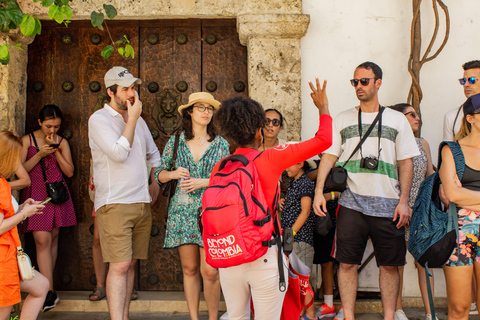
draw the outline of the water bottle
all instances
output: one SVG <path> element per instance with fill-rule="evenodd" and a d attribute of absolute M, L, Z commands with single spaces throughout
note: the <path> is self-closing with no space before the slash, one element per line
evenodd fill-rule
<path fill-rule="evenodd" d="M 177 201 L 179 205 L 188 205 L 190 200 L 189 195 L 186 191 L 180 188 L 179 187 L 178 192 Z M 186 179 L 179 179 L 179 184 L 181 187 L 181 182 L 185 180 Z"/>

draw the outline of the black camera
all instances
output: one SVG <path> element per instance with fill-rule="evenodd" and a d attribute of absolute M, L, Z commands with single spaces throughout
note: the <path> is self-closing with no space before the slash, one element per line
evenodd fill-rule
<path fill-rule="evenodd" d="M 379 161 L 378 160 L 375 156 L 368 156 L 370 157 L 361 158 L 360 167 L 361 168 L 372 170 L 377 170 Z"/>

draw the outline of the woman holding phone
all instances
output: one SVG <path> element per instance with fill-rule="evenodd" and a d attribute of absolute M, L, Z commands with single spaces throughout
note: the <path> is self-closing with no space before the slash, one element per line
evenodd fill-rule
<path fill-rule="evenodd" d="M 18 205 L 11 195 L 11 188 L 6 179 L 12 175 L 20 166 L 20 154 L 22 146 L 21 140 L 13 133 L 9 131 L 3 130 L 0 133 L 0 255 L 1 259 L 0 264 L 0 319 L 9 319 L 13 305 L 21 301 L 20 291 L 29 293 L 25 300 L 20 317 L 27 320 L 36 318 L 43 304 L 48 288 L 48 280 L 38 272 L 34 270 L 35 277 L 31 280 L 27 281 L 20 281 L 16 257 L 17 247 L 21 246 L 17 230 L 17 225 L 32 215 L 41 214 L 44 206 L 32 199 L 27 199 L 22 205 Z"/>
<path fill-rule="evenodd" d="M 59 107 L 54 105 L 46 105 L 40 111 L 38 121 L 40 128 L 32 133 L 22 137 L 23 146 L 21 154 L 21 160 L 25 169 L 29 174 L 31 181 L 31 186 L 22 191 L 22 200 L 32 198 L 38 202 L 47 199 L 46 182 L 64 181 L 63 176 L 72 177 L 74 172 L 73 162 L 68 142 L 57 134 L 62 121 L 62 113 Z M 53 272 L 57 257 L 59 228 L 76 225 L 77 223 L 71 195 L 68 200 L 61 204 L 46 203 L 41 217 L 36 215 L 27 219 L 19 229 L 23 232 L 32 232 L 35 241 L 38 267 L 40 272 L 50 281 L 50 287 L 42 311 L 46 311 L 56 306 L 59 300 L 53 288 Z M 43 165 L 47 181 L 44 181 Z"/>

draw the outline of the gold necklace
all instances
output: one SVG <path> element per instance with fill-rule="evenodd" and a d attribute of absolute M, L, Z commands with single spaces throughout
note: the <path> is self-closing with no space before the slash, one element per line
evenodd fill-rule
<path fill-rule="evenodd" d="M 202 137 L 196 137 L 196 139 L 191 140 L 195 143 L 193 144 L 195 144 L 199 146 L 201 146 L 206 142 L 207 138 L 207 134 L 202 138 L 204 139 L 200 142 L 197 142 L 196 140 L 197 138 L 197 140 L 201 138 Z"/>

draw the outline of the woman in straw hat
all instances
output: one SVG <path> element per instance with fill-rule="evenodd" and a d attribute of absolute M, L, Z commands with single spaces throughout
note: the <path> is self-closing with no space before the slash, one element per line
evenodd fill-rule
<path fill-rule="evenodd" d="M 173 179 L 182 179 L 177 188 L 168 208 L 167 228 L 164 245 L 165 249 L 178 247 L 182 267 L 184 290 L 191 319 L 199 319 L 200 279 L 200 272 L 203 279 L 204 293 L 209 313 L 209 320 L 217 319 L 220 290 L 218 271 L 205 263 L 202 236 L 199 230 L 197 220 L 197 210 L 201 205 L 201 201 L 204 190 L 208 185 L 210 174 L 215 164 L 229 154 L 229 145 L 222 137 L 217 136 L 211 122 L 213 114 L 221 105 L 210 93 L 198 92 L 190 95 L 188 103 L 179 107 L 178 111 L 182 116 L 182 131 L 180 135 L 175 168 L 172 168 L 172 161 L 175 137 L 170 138 L 164 150 L 161 162 L 156 171 L 156 178 L 159 183 L 165 183 Z M 179 195 L 182 191 L 187 193 L 188 201 L 184 204 L 179 205 Z"/>

